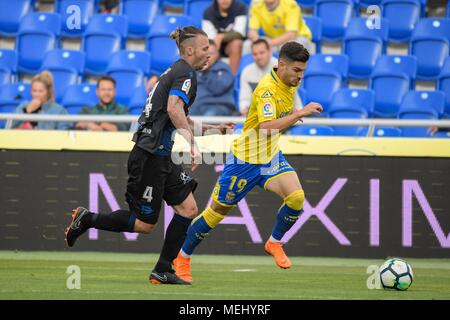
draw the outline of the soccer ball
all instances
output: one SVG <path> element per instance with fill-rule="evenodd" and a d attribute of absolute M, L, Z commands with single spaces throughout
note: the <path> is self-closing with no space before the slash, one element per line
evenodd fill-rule
<path fill-rule="evenodd" d="M 394 289 L 403 291 L 409 288 L 413 281 L 413 272 L 411 266 L 405 261 L 401 259 L 397 258 L 393 258 L 384 262 L 384 263 L 379 269 L 380 278 L 382 286 L 386 289 Z"/>

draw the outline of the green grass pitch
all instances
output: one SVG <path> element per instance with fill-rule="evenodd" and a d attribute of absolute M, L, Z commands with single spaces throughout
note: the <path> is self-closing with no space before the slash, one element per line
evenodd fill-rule
<path fill-rule="evenodd" d="M 308 299 L 450 299 L 450 259 L 406 259 L 412 266 L 415 278 L 411 288 L 404 292 L 385 290 L 368 290 L 366 283 L 369 276 L 366 272 L 368 265 L 381 265 L 383 260 L 295 257 L 291 258 L 294 265 L 290 270 L 280 270 L 269 256 L 229 256 L 197 255 L 192 260 L 194 282 L 192 286 L 151 285 L 147 281 L 149 272 L 157 260 L 157 254 L 98 253 L 88 252 L 24 252 L 0 251 L 0 299 L 164 299 L 187 300 L 191 299 L 210 300 L 230 300 L 259 299 L 263 300 Z M 70 265 L 79 265 L 81 276 L 81 289 L 67 289 L 67 281 L 70 274 L 65 273 Z"/>

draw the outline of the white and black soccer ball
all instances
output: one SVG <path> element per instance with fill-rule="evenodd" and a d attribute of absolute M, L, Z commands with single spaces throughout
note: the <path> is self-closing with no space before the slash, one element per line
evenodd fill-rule
<path fill-rule="evenodd" d="M 393 258 L 385 261 L 383 265 L 379 269 L 381 283 L 384 289 L 394 289 L 403 291 L 408 289 L 411 285 L 413 281 L 413 272 L 411 266 L 404 260 L 397 258 Z"/>

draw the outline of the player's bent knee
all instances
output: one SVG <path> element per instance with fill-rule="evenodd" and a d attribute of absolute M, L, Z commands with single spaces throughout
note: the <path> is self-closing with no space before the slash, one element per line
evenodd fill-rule
<path fill-rule="evenodd" d="M 284 198 L 284 202 L 285 202 L 287 206 L 295 210 L 299 210 L 302 209 L 305 196 L 304 193 L 305 192 L 301 189 L 293 192 L 286 197 Z"/>

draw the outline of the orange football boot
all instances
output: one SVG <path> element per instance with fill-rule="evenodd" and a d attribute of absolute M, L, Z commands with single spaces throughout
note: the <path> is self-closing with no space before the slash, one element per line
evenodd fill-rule
<path fill-rule="evenodd" d="M 286 255 L 282 247 L 283 245 L 282 243 L 278 242 L 271 242 L 268 240 L 265 244 L 265 249 L 266 253 L 273 256 L 277 265 L 282 269 L 286 269 L 291 268 L 292 264 L 290 260 Z"/>

